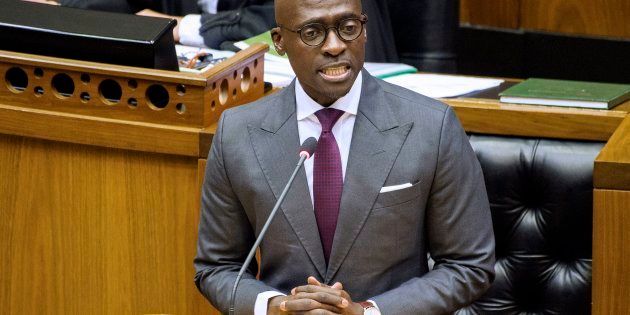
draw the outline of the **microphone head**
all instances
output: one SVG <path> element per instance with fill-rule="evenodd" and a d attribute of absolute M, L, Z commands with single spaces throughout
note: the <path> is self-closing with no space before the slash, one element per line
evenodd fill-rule
<path fill-rule="evenodd" d="M 309 137 L 304 141 L 300 147 L 299 151 L 299 155 L 301 156 L 305 156 L 306 158 L 307 159 L 311 157 L 314 153 L 317 147 L 317 140 L 313 137 Z"/>

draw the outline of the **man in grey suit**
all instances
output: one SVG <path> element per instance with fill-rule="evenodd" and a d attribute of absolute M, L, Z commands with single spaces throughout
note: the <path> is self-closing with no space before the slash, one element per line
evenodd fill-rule
<path fill-rule="evenodd" d="M 463 130 L 452 110 L 445 104 L 374 78 L 363 70 L 366 18 L 359 0 L 276 0 L 277 27 L 271 30 L 276 50 L 288 56 L 298 78 L 290 86 L 254 103 L 225 111 L 220 120 L 208 158 L 202 194 L 202 211 L 199 230 L 198 254 L 195 260 L 197 286 L 215 307 L 226 314 L 231 290 L 238 271 L 298 160 L 297 153 L 301 140 L 313 135 L 320 138 L 314 157 L 301 170 L 260 246 L 260 272 L 257 280 L 258 264 L 252 263 L 240 284 L 236 297 L 236 314 L 440 314 L 452 312 L 476 299 L 489 287 L 494 275 L 494 240 L 488 202 L 480 166 Z M 428 254 L 435 263 L 430 269 Z"/>

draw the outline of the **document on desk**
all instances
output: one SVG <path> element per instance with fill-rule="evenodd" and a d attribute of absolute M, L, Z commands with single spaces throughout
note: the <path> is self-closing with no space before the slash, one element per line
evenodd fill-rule
<path fill-rule="evenodd" d="M 438 98 L 453 97 L 489 88 L 495 87 L 501 84 L 504 80 L 498 79 L 480 78 L 450 75 L 434 74 L 426 74 L 416 73 L 414 74 L 406 74 L 385 78 L 384 80 L 393 84 L 401 86 L 421 94 L 434 98 Z"/>
<path fill-rule="evenodd" d="M 211 62 L 202 68 L 193 68 L 193 69 L 185 67 L 182 63 L 184 63 L 187 61 L 195 59 L 201 55 L 205 55 L 212 60 L 220 61 L 227 58 L 232 57 L 235 53 L 231 51 L 225 51 L 199 47 L 189 46 L 177 44 L 175 45 L 177 57 L 180 64 L 180 71 L 184 72 L 199 73 L 205 71 L 213 66 L 217 63 Z"/>

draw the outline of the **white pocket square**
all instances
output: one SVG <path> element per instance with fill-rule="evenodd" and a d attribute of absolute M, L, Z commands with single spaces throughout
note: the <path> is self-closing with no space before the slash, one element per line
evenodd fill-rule
<path fill-rule="evenodd" d="M 380 193 L 384 193 L 393 191 L 400 190 L 406 188 L 412 187 L 412 184 L 410 183 L 406 183 L 402 184 L 389 186 L 383 186 L 380 191 Z"/>

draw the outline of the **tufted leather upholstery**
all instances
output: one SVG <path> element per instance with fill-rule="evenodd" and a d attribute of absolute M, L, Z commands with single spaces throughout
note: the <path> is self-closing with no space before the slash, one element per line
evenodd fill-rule
<path fill-rule="evenodd" d="M 591 294 L 592 228 L 592 173 L 594 160 L 604 143 L 470 135 L 470 139 L 482 166 L 490 202 L 496 239 L 497 262 L 495 266 L 496 278 L 489 291 L 472 305 L 458 311 L 457 315 L 480 314 L 590 314 Z"/>

